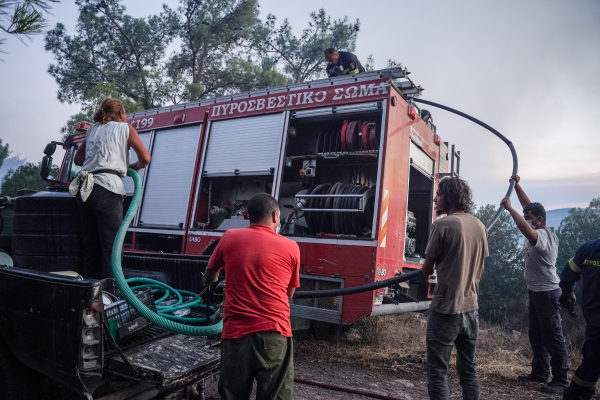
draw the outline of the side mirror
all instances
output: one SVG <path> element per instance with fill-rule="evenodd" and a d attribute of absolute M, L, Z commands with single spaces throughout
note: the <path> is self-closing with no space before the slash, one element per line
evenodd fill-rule
<path fill-rule="evenodd" d="M 40 175 L 44 181 L 47 179 L 50 173 L 52 164 L 52 157 L 48 155 L 47 155 L 43 157 L 40 167 Z M 49 145 L 48 144 L 47 149 Z"/>
<path fill-rule="evenodd" d="M 56 149 L 56 142 L 52 142 L 48 144 L 47 144 L 44 150 L 44 154 L 46 154 L 46 156 L 50 157 L 55 153 Z"/>

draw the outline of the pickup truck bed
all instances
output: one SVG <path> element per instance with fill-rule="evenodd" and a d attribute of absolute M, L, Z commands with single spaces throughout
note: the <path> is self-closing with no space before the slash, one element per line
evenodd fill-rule
<path fill-rule="evenodd" d="M 90 310 L 90 303 L 101 304 L 101 285 L 99 281 L 88 280 L 12 267 L 0 267 L 0 340 L 7 345 L 18 360 L 30 368 L 79 393 L 87 394 L 89 398 L 109 400 L 139 399 L 202 399 L 204 386 L 213 381 L 218 373 L 220 354 L 220 342 L 201 337 L 189 337 L 174 334 L 155 326 L 148 327 L 118 342 L 118 348 L 110 339 L 110 333 L 102 329 L 102 322 L 94 328 L 84 324 L 86 310 Z M 93 346 L 101 348 L 98 368 L 86 369 L 82 363 L 82 355 L 89 347 L 84 341 L 83 333 L 95 329 L 100 336 Z"/>

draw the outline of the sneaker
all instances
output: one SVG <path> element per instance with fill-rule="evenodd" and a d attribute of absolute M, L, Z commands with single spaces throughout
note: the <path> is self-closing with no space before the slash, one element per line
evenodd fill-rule
<path fill-rule="evenodd" d="M 554 381 L 551 381 L 551 382 L 541 387 L 540 390 L 542 393 L 553 394 L 563 394 L 566 388 L 563 384 L 560 384 Z"/>
<path fill-rule="evenodd" d="M 518 377 L 518 381 L 521 382 L 525 382 L 542 383 L 546 383 L 547 381 L 546 379 L 536 376 L 532 374 L 529 374 L 525 375 L 519 375 Z"/>

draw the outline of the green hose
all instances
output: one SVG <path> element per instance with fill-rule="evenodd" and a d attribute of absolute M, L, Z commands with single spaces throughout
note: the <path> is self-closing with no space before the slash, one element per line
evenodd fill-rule
<path fill-rule="evenodd" d="M 177 304 L 170 306 L 157 306 L 159 314 L 155 313 L 139 300 L 133 292 L 123 274 L 121 262 L 121 257 L 124 239 L 128 228 L 133 218 L 141 200 L 141 181 L 137 172 L 129 167 L 127 174 L 133 179 L 135 188 L 134 195 L 123 222 L 116 236 L 111 257 L 113 274 L 118 287 L 128 303 L 145 318 L 155 325 L 172 332 L 189 336 L 210 336 L 222 333 L 223 321 L 211 326 L 190 326 L 176 321 L 192 323 L 205 322 L 208 318 L 186 318 L 167 314 L 182 307 L 205 308 L 207 312 L 211 310 L 201 303 L 202 297 L 186 291 L 176 290 L 160 282 L 145 278 L 133 278 L 128 281 L 143 283 L 143 286 L 165 291 L 166 295 L 173 292 L 178 298 Z M 197 296 L 193 301 L 184 304 L 181 293 Z"/>

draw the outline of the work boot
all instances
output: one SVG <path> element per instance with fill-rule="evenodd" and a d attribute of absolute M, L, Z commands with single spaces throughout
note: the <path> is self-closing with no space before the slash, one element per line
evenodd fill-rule
<path fill-rule="evenodd" d="M 538 376 L 536 376 L 530 373 L 531 374 L 523 375 L 519 375 L 518 377 L 518 381 L 521 382 L 543 383 L 547 383 L 547 379 L 542 378 Z"/>
<path fill-rule="evenodd" d="M 540 388 L 540 392 L 550 394 L 563 394 L 566 388 L 564 385 L 553 380 L 551 382 L 545 385 Z"/>

